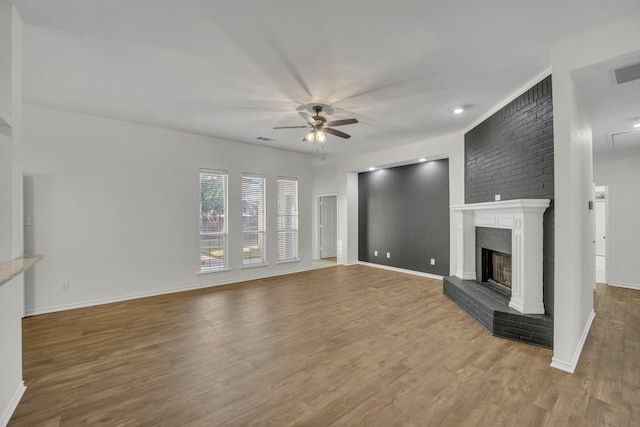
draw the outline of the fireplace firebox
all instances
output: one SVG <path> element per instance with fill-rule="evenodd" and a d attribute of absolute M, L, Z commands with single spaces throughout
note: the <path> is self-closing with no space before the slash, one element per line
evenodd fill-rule
<path fill-rule="evenodd" d="M 482 274 L 481 281 L 486 285 L 508 296 L 511 296 L 512 280 L 511 259 L 511 255 L 509 254 L 485 248 L 482 248 L 482 255 L 481 259 L 482 265 Z"/>

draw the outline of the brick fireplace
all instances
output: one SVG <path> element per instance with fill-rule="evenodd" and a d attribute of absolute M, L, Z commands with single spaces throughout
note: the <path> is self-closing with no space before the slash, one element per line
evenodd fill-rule
<path fill-rule="evenodd" d="M 477 280 L 476 269 L 476 260 L 475 227 L 501 228 L 511 230 L 512 247 L 511 252 L 512 260 L 511 273 L 512 279 L 510 307 L 523 314 L 544 314 L 542 277 L 543 269 L 542 259 L 543 251 L 543 214 L 551 201 L 547 199 L 521 199 L 461 205 L 450 207 L 456 215 L 457 227 L 457 277 L 464 280 Z"/>
<path fill-rule="evenodd" d="M 548 76 L 517 97 L 469 131 L 464 136 L 465 162 L 465 193 L 464 202 L 468 205 L 480 205 L 498 200 L 509 201 L 532 199 L 546 199 L 552 201 L 544 211 L 542 230 L 542 259 L 532 271 L 524 270 L 524 276 L 528 278 L 542 274 L 534 280 L 542 285 L 542 300 L 527 294 L 519 309 L 514 308 L 523 299 L 495 291 L 482 284 L 481 251 L 483 247 L 512 255 L 512 294 L 515 296 L 518 287 L 517 258 L 511 247 L 519 246 L 519 242 L 510 242 L 515 233 L 509 227 L 495 228 L 500 222 L 488 227 L 478 223 L 473 224 L 473 214 L 463 210 L 454 214 L 463 217 L 463 227 L 469 227 L 469 233 L 458 250 L 464 249 L 470 258 L 465 258 L 466 267 L 459 272 L 465 275 L 445 277 L 443 289 L 445 294 L 492 334 L 549 348 L 553 347 L 554 277 L 554 152 L 552 78 Z M 477 249 L 473 247 L 474 234 L 478 236 Z M 538 286 L 532 286 L 534 293 L 539 291 Z"/>
<path fill-rule="evenodd" d="M 443 281 L 443 292 L 464 311 L 491 334 L 551 348 L 553 340 L 553 322 L 550 316 L 546 315 L 543 300 L 543 215 L 550 203 L 550 199 L 521 199 L 495 202 L 489 202 L 451 206 L 451 211 L 455 214 L 457 230 L 457 270 L 455 276 L 445 277 Z M 476 230 L 480 227 L 494 229 L 510 230 L 511 242 L 510 254 L 497 251 L 492 252 L 510 256 L 509 262 L 502 260 L 499 268 L 508 269 L 510 293 L 490 288 L 481 284 L 483 277 L 478 277 L 476 266 L 477 255 Z"/>

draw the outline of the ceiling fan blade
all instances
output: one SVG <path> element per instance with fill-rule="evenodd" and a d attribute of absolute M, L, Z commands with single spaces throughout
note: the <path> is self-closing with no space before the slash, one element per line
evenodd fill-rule
<path fill-rule="evenodd" d="M 286 129 L 303 128 L 308 128 L 311 126 L 282 126 L 280 127 L 273 127 L 273 129 Z"/>
<path fill-rule="evenodd" d="M 334 129 L 328 128 L 324 128 L 323 131 L 330 134 L 343 138 L 347 139 L 351 137 L 351 136 L 345 133 Z"/>
<path fill-rule="evenodd" d="M 302 111 L 298 113 L 312 126 L 314 126 L 318 124 L 314 118 L 307 113 L 303 111 Z"/>
<path fill-rule="evenodd" d="M 327 123 L 327 126 L 339 126 L 353 124 L 359 123 L 357 119 L 344 119 L 342 120 L 338 120 L 332 121 Z"/>

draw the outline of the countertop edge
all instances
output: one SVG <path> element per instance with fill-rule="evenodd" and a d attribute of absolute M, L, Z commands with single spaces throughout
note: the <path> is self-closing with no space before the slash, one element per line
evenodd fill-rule
<path fill-rule="evenodd" d="M 0 286 L 8 282 L 12 279 L 30 268 L 45 257 L 43 255 L 27 254 L 11 260 L 5 261 L 0 261 Z"/>

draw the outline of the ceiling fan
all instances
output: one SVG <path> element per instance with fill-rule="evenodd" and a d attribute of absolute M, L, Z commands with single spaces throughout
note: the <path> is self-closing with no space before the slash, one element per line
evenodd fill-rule
<path fill-rule="evenodd" d="M 312 116 L 305 112 L 298 112 L 307 121 L 308 125 L 304 126 L 291 126 L 275 127 L 272 129 L 312 128 L 303 139 L 304 142 L 312 142 L 316 139 L 321 144 L 325 142 L 327 138 L 325 132 L 346 139 L 350 138 L 351 136 L 343 132 L 333 129 L 331 127 L 358 123 L 358 119 L 346 119 L 331 121 L 327 121 L 325 117 L 318 115 L 323 110 L 323 106 L 317 105 L 312 108 L 316 112 L 316 116 Z"/>

